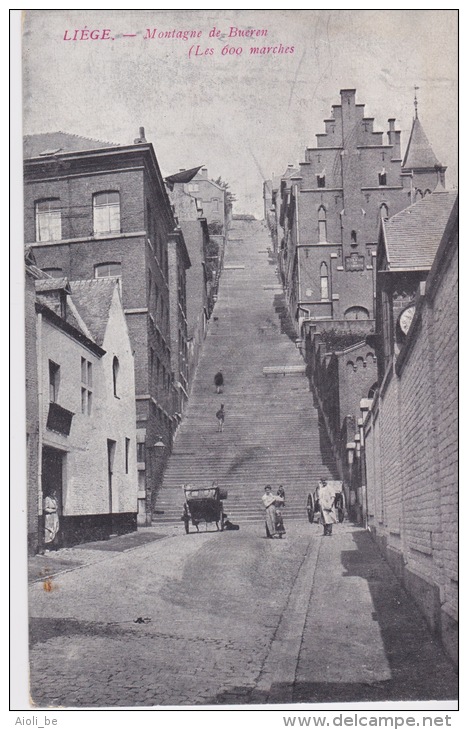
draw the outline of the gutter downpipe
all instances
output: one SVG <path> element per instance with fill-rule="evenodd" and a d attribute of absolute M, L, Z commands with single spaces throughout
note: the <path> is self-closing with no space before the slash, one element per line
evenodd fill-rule
<path fill-rule="evenodd" d="M 42 549 L 43 543 L 42 518 L 43 514 L 42 509 L 43 500 L 42 487 L 42 467 L 43 461 L 42 457 L 43 425 L 43 382 L 42 351 L 42 314 L 38 312 L 37 317 L 36 342 L 37 372 L 38 378 L 38 409 L 39 413 L 38 424 L 38 479 L 37 483 L 38 493 L 37 517 L 38 531 L 38 547 Z"/>

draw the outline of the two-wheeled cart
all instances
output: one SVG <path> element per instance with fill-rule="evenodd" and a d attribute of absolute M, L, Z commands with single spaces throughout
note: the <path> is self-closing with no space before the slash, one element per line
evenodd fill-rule
<path fill-rule="evenodd" d="M 182 519 L 184 523 L 186 533 L 190 533 L 190 523 L 194 526 L 198 533 L 200 523 L 205 523 L 207 529 L 208 523 L 215 523 L 218 530 L 224 531 L 224 524 L 223 501 L 228 498 L 227 490 L 222 489 L 215 485 L 206 488 L 184 485 L 183 489 L 185 498 Z"/>

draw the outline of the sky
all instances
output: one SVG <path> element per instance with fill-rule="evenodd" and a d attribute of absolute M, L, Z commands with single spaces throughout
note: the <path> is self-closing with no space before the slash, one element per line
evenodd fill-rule
<path fill-rule="evenodd" d="M 23 25 L 23 133 L 28 134 L 59 130 L 121 144 L 132 143 L 143 125 L 147 140 L 153 143 L 163 175 L 200 165 L 207 165 L 210 178 L 222 177 L 236 196 L 235 212 L 262 215 L 262 181 L 303 160 L 305 147 L 315 145 L 315 134 L 324 132 L 323 120 L 331 115 L 331 105 L 340 103 L 340 88 L 357 88 L 356 102 L 366 104 L 365 115 L 375 117 L 375 129 L 387 131 L 387 118 L 396 117 L 405 150 L 413 117 L 414 85 L 418 86 L 418 115 L 440 161 L 448 166 L 447 186 L 457 185 L 457 14 L 455 10 L 164 10 L 95 10 L 26 10 Z M 110 39 L 64 40 L 83 30 L 109 30 Z M 192 30 L 202 34 L 196 39 L 157 37 L 161 34 Z M 267 31 L 256 37 L 234 35 L 230 29 Z M 288 53 L 252 53 L 251 47 L 281 50 L 288 47 Z M 156 30 L 155 37 L 144 39 L 148 29 Z"/>

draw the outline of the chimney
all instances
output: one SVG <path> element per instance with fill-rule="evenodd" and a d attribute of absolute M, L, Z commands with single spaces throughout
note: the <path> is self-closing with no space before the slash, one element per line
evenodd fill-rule
<path fill-rule="evenodd" d="M 143 144 L 147 142 L 146 138 L 145 137 L 145 131 L 144 127 L 139 127 L 139 137 L 135 139 L 134 140 L 134 144 Z"/>
<path fill-rule="evenodd" d="M 186 168 L 179 168 L 179 172 L 182 172 L 186 170 Z"/>
<path fill-rule="evenodd" d="M 201 168 L 200 173 L 199 173 L 201 177 L 206 178 L 208 177 L 208 171 L 206 167 L 202 167 L 204 168 Z"/>

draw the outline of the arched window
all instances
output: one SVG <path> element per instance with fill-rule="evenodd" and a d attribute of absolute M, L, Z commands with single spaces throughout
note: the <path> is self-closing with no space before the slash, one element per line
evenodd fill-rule
<path fill-rule="evenodd" d="M 418 189 L 416 189 L 415 194 L 415 201 L 417 201 L 423 198 L 423 194 L 422 190 Z"/>
<path fill-rule="evenodd" d="M 121 277 L 121 262 L 105 262 L 100 264 L 95 265 L 94 270 L 94 278 L 104 278 Z"/>
<path fill-rule="evenodd" d="M 358 306 L 354 306 L 347 309 L 344 314 L 346 320 L 364 320 L 369 319 L 369 312 L 366 308 Z"/>
<path fill-rule="evenodd" d="M 384 203 L 383 202 L 380 206 L 380 218 L 384 220 L 387 220 L 389 216 L 389 211 L 388 206 Z"/>
<path fill-rule="evenodd" d="M 324 206 L 320 206 L 318 212 L 318 216 L 319 242 L 327 242 L 327 232 L 326 211 Z"/>
<path fill-rule="evenodd" d="M 426 189 L 424 192 L 424 198 L 426 195 L 430 195 L 432 191 L 430 189 Z"/>
<path fill-rule="evenodd" d="M 36 242 L 49 241 L 56 241 L 61 240 L 62 235 L 61 228 L 61 210 L 59 198 L 52 198 L 36 201 L 35 206 L 36 236 Z"/>
<path fill-rule="evenodd" d="M 329 300 L 329 282 L 328 267 L 326 263 L 322 262 L 320 269 L 320 284 L 321 300 Z"/>
<path fill-rule="evenodd" d="M 378 382 L 375 382 L 370 389 L 368 393 L 368 398 L 371 399 L 373 398 L 378 388 Z"/>
<path fill-rule="evenodd" d="M 112 364 L 113 378 L 113 386 L 114 396 L 119 398 L 118 393 L 118 379 L 119 369 L 120 367 L 118 357 L 114 356 Z"/>
<path fill-rule="evenodd" d="M 105 191 L 93 195 L 93 219 L 94 233 L 99 234 L 112 233 L 110 232 L 120 233 L 120 194 L 116 191 Z"/>

